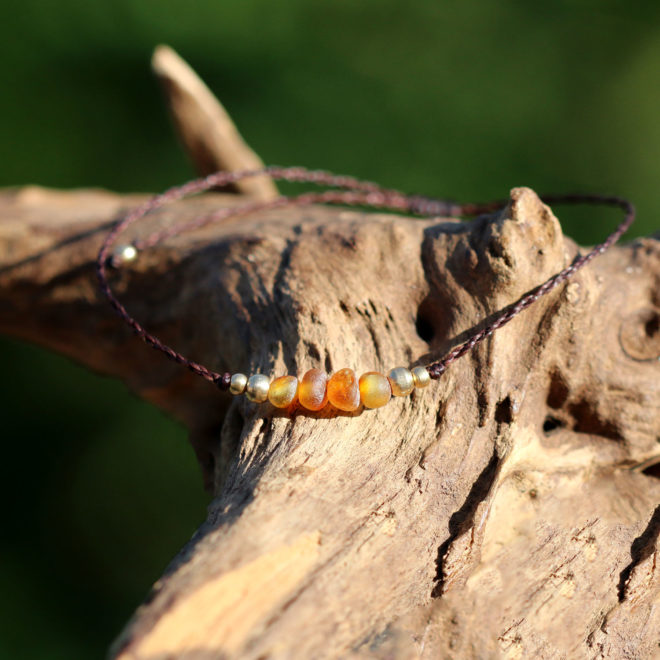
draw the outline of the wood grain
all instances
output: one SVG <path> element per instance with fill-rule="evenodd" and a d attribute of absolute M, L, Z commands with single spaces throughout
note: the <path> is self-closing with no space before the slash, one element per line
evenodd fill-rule
<path fill-rule="evenodd" d="M 651 352 L 657 337 L 649 320 L 659 309 L 660 247 L 656 239 L 641 239 L 602 256 L 576 278 L 520 316 L 426 390 L 373 411 L 290 414 L 225 395 L 147 349 L 116 321 L 93 285 L 92 260 L 107 221 L 136 199 L 92 191 L 61 193 L 32 188 L 0 195 L 0 328 L 58 350 L 97 370 L 124 379 L 136 392 L 188 424 L 215 500 L 204 528 L 173 565 L 122 636 L 114 652 L 121 657 L 299 657 L 391 657 L 468 657 L 621 657 L 624 647 L 635 657 L 650 657 L 658 642 L 657 572 L 660 363 L 657 356 L 631 358 L 621 338 L 633 322 L 645 324 L 636 334 Z M 562 235 L 557 220 L 529 189 L 515 189 L 505 212 L 464 224 L 453 220 L 422 220 L 317 207 L 273 211 L 180 237 L 145 254 L 114 282 L 130 310 L 173 346 L 217 368 L 274 374 L 299 373 L 310 367 L 376 369 L 430 360 L 573 258 L 579 249 Z M 179 220 L 237 201 L 235 197 L 212 194 L 165 209 L 143 227 Z M 235 603 L 247 625 L 220 627 Z M 416 331 L 424 318 L 425 340 Z M 247 574 L 255 581 L 241 592 Z"/>
<path fill-rule="evenodd" d="M 606 253 L 455 364 L 437 383 L 375 411 L 282 411 L 223 393 L 143 345 L 116 318 L 96 288 L 92 262 L 109 224 L 142 198 L 96 190 L 63 192 L 28 187 L 0 192 L 0 330 L 61 352 L 97 371 L 122 379 L 133 391 L 187 425 L 207 486 L 215 495 L 206 523 L 171 565 L 115 643 L 113 657 L 129 659 L 200 658 L 657 658 L 660 626 L 658 539 L 660 526 L 660 242 L 657 238 L 639 239 Z M 582 250 L 563 235 L 557 218 L 530 189 L 515 188 L 504 211 L 466 223 L 453 219 L 417 219 L 314 206 L 263 212 L 182 235 L 145 253 L 114 277 L 113 285 L 130 311 L 165 342 L 215 370 L 300 374 L 309 368 L 370 370 L 430 362 L 485 324 L 489 318 L 569 263 Z M 164 208 L 137 226 L 135 235 L 242 202 L 243 196 L 213 193 Z M 230 138 L 219 151 L 236 147 Z"/>

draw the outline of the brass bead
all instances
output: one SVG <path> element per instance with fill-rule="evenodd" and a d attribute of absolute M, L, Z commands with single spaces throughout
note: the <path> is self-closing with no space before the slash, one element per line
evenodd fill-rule
<path fill-rule="evenodd" d="M 385 405 L 390 400 L 392 393 L 390 383 L 387 377 L 377 372 L 367 372 L 360 377 L 359 381 L 360 397 L 365 407 L 370 408 L 377 408 Z"/>
<path fill-rule="evenodd" d="M 254 374 L 248 379 L 246 389 L 246 396 L 251 402 L 261 403 L 267 400 L 270 383 L 269 379 L 265 375 L 259 374 Z"/>
<path fill-rule="evenodd" d="M 413 390 L 415 385 L 413 375 L 410 370 L 404 367 L 398 367 L 391 370 L 388 375 L 393 395 L 395 396 L 402 397 L 410 394 Z"/>
<path fill-rule="evenodd" d="M 235 395 L 239 395 L 244 393 L 247 385 L 248 380 L 246 375 L 241 373 L 236 373 L 231 376 L 230 386 L 229 389 L 230 393 Z"/>
<path fill-rule="evenodd" d="M 136 260 L 138 253 L 137 249 L 132 244 L 124 244 L 116 247 L 113 251 L 112 256 L 113 262 L 116 266 Z"/>
<path fill-rule="evenodd" d="M 421 366 L 417 366 L 411 370 L 414 382 L 415 387 L 419 388 L 423 388 L 429 385 L 431 379 L 428 371 L 425 367 Z"/>
<path fill-rule="evenodd" d="M 294 401 L 297 395 L 298 387 L 298 379 L 294 376 L 287 375 L 276 378 L 270 385 L 268 392 L 268 399 L 273 406 L 280 408 L 286 408 Z"/>

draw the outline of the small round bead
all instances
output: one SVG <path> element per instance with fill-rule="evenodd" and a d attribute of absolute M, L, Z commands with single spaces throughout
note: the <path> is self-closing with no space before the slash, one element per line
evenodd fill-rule
<path fill-rule="evenodd" d="M 403 397 L 411 393 L 414 388 L 414 382 L 413 375 L 410 370 L 404 367 L 398 367 L 391 370 L 388 375 L 393 396 Z"/>
<path fill-rule="evenodd" d="M 326 373 L 318 369 L 311 369 L 305 373 L 300 382 L 298 390 L 299 403 L 305 408 L 312 411 L 317 411 L 323 408 L 327 402 L 327 384 L 328 378 Z"/>
<path fill-rule="evenodd" d="M 138 256 L 138 252 L 134 245 L 129 244 L 124 245 L 120 245 L 115 248 L 112 255 L 113 259 L 113 263 L 117 265 L 130 262 L 135 260 Z"/>
<path fill-rule="evenodd" d="M 273 406 L 280 408 L 286 408 L 294 401 L 297 395 L 298 385 L 298 380 L 295 376 L 287 375 L 276 378 L 270 385 L 268 392 L 268 399 Z"/>
<path fill-rule="evenodd" d="M 246 395 L 249 400 L 253 402 L 260 403 L 266 401 L 268 397 L 269 385 L 271 385 L 267 376 L 260 374 L 254 374 L 248 379 L 246 387 Z"/>
<path fill-rule="evenodd" d="M 230 393 L 237 395 L 244 393 L 247 385 L 248 379 L 246 375 L 241 373 L 232 374 L 229 389 Z"/>
<path fill-rule="evenodd" d="M 343 411 L 350 412 L 357 410 L 360 405 L 360 394 L 357 377 L 354 371 L 349 368 L 344 368 L 334 373 L 329 380 L 327 386 L 327 393 L 329 402 L 338 409 Z"/>
<path fill-rule="evenodd" d="M 228 391 L 231 383 L 231 374 L 227 373 L 222 373 L 224 374 L 219 374 L 215 377 L 213 381 L 216 385 L 221 391 Z"/>
<path fill-rule="evenodd" d="M 415 386 L 415 387 L 419 388 L 423 388 L 429 385 L 431 379 L 428 371 L 425 367 L 421 366 L 417 366 L 412 369 L 412 374 Z"/>
<path fill-rule="evenodd" d="M 365 407 L 370 408 L 377 408 L 385 405 L 390 400 L 392 393 L 390 383 L 387 377 L 377 372 L 367 372 L 360 377 L 359 381 L 359 385 L 361 400 Z"/>

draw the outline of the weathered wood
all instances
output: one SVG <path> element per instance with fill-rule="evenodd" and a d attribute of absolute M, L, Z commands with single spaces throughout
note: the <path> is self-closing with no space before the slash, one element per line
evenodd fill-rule
<path fill-rule="evenodd" d="M 101 192 L 59 193 L 27 188 L 2 195 L 1 328 L 59 350 L 96 369 L 123 378 L 139 393 L 187 423 L 210 453 L 202 456 L 208 468 L 213 460 L 217 498 L 201 540 L 189 549 L 123 638 L 125 658 L 218 649 L 239 657 L 277 656 L 330 657 L 406 641 L 410 651 L 484 657 L 502 652 L 552 657 L 552 653 L 616 656 L 626 643 L 641 657 L 656 644 L 658 582 L 655 568 L 660 485 L 653 473 L 660 433 L 657 319 L 659 242 L 645 238 L 600 258 L 571 284 L 530 310 L 424 392 L 357 415 L 299 414 L 293 417 L 223 395 L 148 350 L 115 321 L 94 287 L 90 264 L 104 224 L 130 201 Z M 474 326 L 566 263 L 576 249 L 532 192 L 519 188 L 507 213 L 462 225 L 318 208 L 273 213 L 182 237 L 143 256 L 116 284 L 130 309 L 170 343 L 219 368 L 299 373 L 309 366 L 381 369 L 438 354 Z M 167 209 L 158 221 L 185 217 L 233 200 L 211 195 Z M 647 358 L 630 357 L 626 338 L 633 323 L 642 323 L 635 345 Z M 418 337 L 414 323 L 420 314 L 434 333 L 429 343 Z M 203 433 L 219 424 L 228 406 L 220 435 Z"/>
<path fill-rule="evenodd" d="M 218 171 L 255 170 L 263 167 L 263 163 L 257 154 L 246 144 L 224 107 L 192 69 L 177 53 L 167 46 L 160 46 L 155 50 L 152 60 L 152 67 L 161 84 L 176 129 L 186 151 L 201 176 Z M 265 200 L 278 196 L 277 188 L 270 177 L 263 175 L 239 181 L 233 187 L 237 192 Z"/>
<path fill-rule="evenodd" d="M 501 330 L 427 389 L 373 411 L 288 414 L 224 394 L 148 349 L 119 324 L 95 288 L 91 262 L 108 222 L 137 200 L 99 191 L 62 192 L 30 188 L 0 193 L 0 330 L 58 350 L 101 372 L 121 378 L 140 395 L 186 423 L 215 499 L 206 524 L 173 564 L 117 642 L 114 652 L 119 658 L 329 658 L 652 657 L 658 649 L 660 583 L 657 564 L 660 523 L 660 241 L 649 237 L 612 250 Z M 317 207 L 270 211 L 179 237 L 144 254 L 115 278 L 115 287 L 130 310 L 162 339 L 213 368 L 277 374 L 300 373 L 309 367 L 377 369 L 430 360 L 455 344 L 491 315 L 567 264 L 580 249 L 562 234 L 558 221 L 531 190 L 518 188 L 505 212 L 466 223 L 449 220 L 422 220 Z M 213 194 L 165 208 L 135 231 L 189 218 L 222 205 L 241 203 L 238 196 Z"/>

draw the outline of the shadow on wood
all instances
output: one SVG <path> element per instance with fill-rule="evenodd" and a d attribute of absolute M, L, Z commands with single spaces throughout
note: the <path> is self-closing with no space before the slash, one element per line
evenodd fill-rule
<path fill-rule="evenodd" d="M 660 441 L 660 245 L 656 238 L 641 239 L 608 252 L 451 367 L 439 382 L 385 407 L 345 417 L 329 413 L 289 415 L 224 394 L 144 347 L 114 316 L 94 284 L 93 260 L 107 225 L 141 199 L 99 191 L 56 192 L 32 187 L 0 193 L 0 330 L 61 352 L 96 370 L 122 379 L 137 393 L 185 423 L 214 499 L 207 522 L 175 561 L 116 643 L 114 654 L 121 658 L 325 658 L 650 657 L 658 644 L 660 584 L 657 565 Z M 269 211 L 183 235 L 149 251 L 115 277 L 114 286 L 130 311 L 168 344 L 215 369 L 273 374 L 300 373 L 307 368 L 377 370 L 428 361 L 452 346 L 489 317 L 565 266 L 581 249 L 563 235 L 556 217 L 530 189 L 516 188 L 502 213 L 464 223 L 315 207 Z M 210 194 L 162 209 L 135 229 L 140 232 L 241 202 L 242 195 Z M 267 197 L 276 189 L 267 179 L 255 194 Z M 221 141 L 206 148 L 232 152 L 232 145 Z"/>

